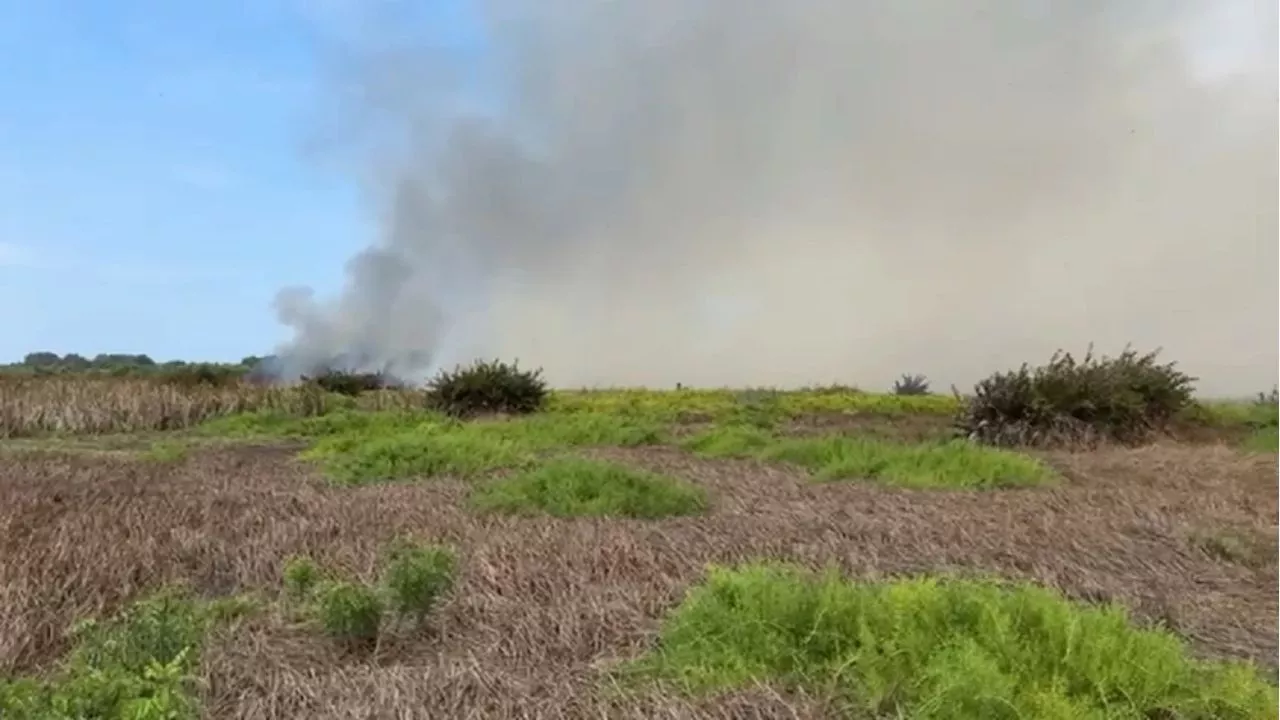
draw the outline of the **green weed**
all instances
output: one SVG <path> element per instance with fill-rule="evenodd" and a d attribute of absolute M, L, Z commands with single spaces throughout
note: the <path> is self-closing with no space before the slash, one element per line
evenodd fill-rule
<path fill-rule="evenodd" d="M 287 593 L 296 598 L 305 598 L 311 595 L 323 577 L 320 569 L 311 558 L 303 556 L 295 556 L 288 559 L 285 564 L 283 574 L 284 585 Z"/>
<path fill-rule="evenodd" d="M 1135 629 L 1123 607 L 1077 607 L 1054 593 L 1034 586 L 975 581 L 906 580 L 879 584 L 854 584 L 832 573 L 820 576 L 786 566 L 755 565 L 737 569 L 713 568 L 705 585 L 694 589 L 666 621 L 655 652 L 621 669 L 624 678 L 670 682 L 688 693 L 714 692 L 761 681 L 830 694 L 845 706 L 845 717 L 908 717 L 919 720 L 1116 719 L 1258 720 L 1277 717 L 1277 692 L 1248 665 L 1201 662 L 1190 657 L 1180 640 L 1164 631 Z"/>
<path fill-rule="evenodd" d="M 651 519 L 669 516 L 696 514 L 706 509 L 707 499 L 701 488 L 682 481 L 616 464 L 575 458 L 561 458 L 523 473 L 491 483 L 479 489 L 473 499 L 481 509 L 513 513 L 543 512 L 558 517 L 581 516 L 607 516 Z"/>
<path fill-rule="evenodd" d="M 213 623 L 241 616 L 255 605 L 248 599 L 228 598 L 206 603 L 197 602 L 178 589 L 167 589 L 136 603 L 118 615 L 105 621 L 84 620 L 72 629 L 75 646 L 54 675 L 46 679 L 0 679 L 0 717 L 17 720 L 36 720 L 94 718 L 105 720 L 186 720 L 200 716 L 194 689 L 194 677 L 203 640 Z"/>
<path fill-rule="evenodd" d="M 324 632 L 335 640 L 354 646 L 367 646 L 376 642 L 381 626 L 384 608 L 384 601 L 375 590 L 361 584 L 342 581 L 336 581 L 322 585 L 317 592 L 314 608 Z"/>
<path fill-rule="evenodd" d="M 382 583 L 387 593 L 391 609 L 404 615 L 412 616 L 419 621 L 433 610 L 443 595 L 453 587 L 457 571 L 457 560 L 455 551 L 448 546 L 429 545 L 401 542 L 392 548 L 382 575 Z"/>

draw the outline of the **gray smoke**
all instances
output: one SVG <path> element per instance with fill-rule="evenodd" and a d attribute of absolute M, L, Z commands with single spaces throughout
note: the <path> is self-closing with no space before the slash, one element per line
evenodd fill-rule
<path fill-rule="evenodd" d="M 484 355 L 542 366 L 555 385 L 797 385 L 838 380 L 876 388 L 909 370 L 958 384 L 1066 349 L 1163 348 L 1211 394 L 1251 393 L 1277 381 L 1277 6 L 1243 0 L 1214 4 L 1184 0 L 990 0 L 975 5 L 937 0 L 481 0 L 487 96 L 460 109 L 476 73 L 407 32 L 412 18 L 369 14 L 369 31 L 338 86 L 365 182 L 380 212 L 381 239 L 351 262 L 345 291 L 328 303 L 296 288 L 279 294 L 278 317 L 296 333 L 280 355 L 293 371 L 335 361 L 412 376 Z M 1229 73 L 1207 74 L 1200 46 L 1243 55 Z"/>

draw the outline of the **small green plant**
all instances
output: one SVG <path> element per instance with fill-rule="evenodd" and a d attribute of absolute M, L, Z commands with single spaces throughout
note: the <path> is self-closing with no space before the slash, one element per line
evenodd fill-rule
<path fill-rule="evenodd" d="M 311 558 L 303 556 L 293 556 L 286 561 L 283 572 L 284 585 L 287 593 L 296 598 L 305 598 L 311 595 L 323 577 L 319 567 Z"/>
<path fill-rule="evenodd" d="M 463 418 L 486 414 L 529 414 L 542 409 L 549 393 L 539 370 L 529 371 L 520 370 L 517 363 L 478 360 L 468 367 L 457 366 L 453 371 L 442 371 L 428 384 L 427 407 L 452 416 Z"/>
<path fill-rule="evenodd" d="M 316 595 L 315 609 L 324 632 L 335 640 L 356 647 L 367 647 L 376 643 L 382 623 L 384 608 L 384 601 L 375 590 L 362 584 L 335 580 L 320 587 Z"/>
<path fill-rule="evenodd" d="M 1128 348 L 1116 358 L 1095 358 L 1091 348 L 1079 362 L 1070 353 L 1056 352 L 1047 364 L 1033 369 L 1024 364 L 1018 371 L 995 374 L 977 384 L 973 396 L 965 400 L 955 421 L 958 432 L 967 438 L 994 445 L 1034 445 L 1090 442 L 1102 439 L 1131 444 L 1145 440 L 1191 406 L 1194 379 L 1176 369 L 1174 363 L 1156 363 L 1157 351 L 1142 355 Z"/>
<path fill-rule="evenodd" d="M 892 391 L 893 395 L 906 396 L 929 395 L 929 383 L 925 375 L 919 374 L 904 374 L 900 380 L 895 381 L 892 387 Z"/>
<path fill-rule="evenodd" d="M 440 600 L 453 586 L 457 571 L 457 559 L 455 551 L 451 547 L 436 545 L 420 545 L 408 542 L 400 542 L 393 546 L 382 574 L 382 583 L 387 593 L 392 610 L 420 621 L 434 609 Z"/>
<path fill-rule="evenodd" d="M 982 720 L 1109 718 L 1182 718 L 1188 720 L 1258 720 L 1277 717 L 1277 691 L 1250 665 L 1196 660 L 1173 633 L 1135 628 L 1122 606 L 1078 606 L 1050 591 L 1030 585 L 973 580 L 912 579 L 878 583 L 852 583 L 834 572 L 818 575 L 792 566 L 764 565 L 712 569 L 705 584 L 692 590 L 661 628 L 658 646 L 650 655 L 620 668 L 622 680 L 667 682 L 688 693 L 716 692 L 763 682 L 784 688 L 830 693 L 850 717 Z"/>
<path fill-rule="evenodd" d="M 707 506 L 706 494 L 700 487 L 678 480 L 612 463 L 575 458 L 560 458 L 523 473 L 488 484 L 477 491 L 472 501 L 481 509 L 511 513 L 529 513 L 542 512 L 559 517 L 582 516 L 610 516 L 648 519 L 701 513 Z"/>

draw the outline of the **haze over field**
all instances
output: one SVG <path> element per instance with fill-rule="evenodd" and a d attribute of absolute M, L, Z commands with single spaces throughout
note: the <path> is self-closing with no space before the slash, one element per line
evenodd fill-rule
<path fill-rule="evenodd" d="M 1275 384 L 1278 364 L 1276 6 L 1249 2 L 1214 4 L 1175 0 L 1118 3 L 992 0 L 977 9 L 940 1 L 760 0 L 749 5 L 728 0 L 480 0 L 485 39 L 481 110 L 460 111 L 460 98 L 475 96 L 476 70 L 459 73 L 454 60 L 414 42 L 409 19 L 370 15 L 366 34 L 341 52 L 345 64 L 334 85 L 383 232 L 379 243 L 351 260 L 346 291 L 330 301 L 291 287 L 277 297 L 278 318 L 297 332 L 282 354 L 288 374 L 343 354 L 410 376 L 479 356 L 518 357 L 559 385 L 795 385 L 838 380 L 879 388 L 907 370 L 963 385 L 997 370 L 1095 342 L 1103 353 L 1162 346 L 1213 395 L 1248 394 Z"/>

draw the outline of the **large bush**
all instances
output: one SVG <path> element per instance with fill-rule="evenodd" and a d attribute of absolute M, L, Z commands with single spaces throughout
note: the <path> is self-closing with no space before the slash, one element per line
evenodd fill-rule
<path fill-rule="evenodd" d="M 1117 358 L 1095 357 L 1091 348 L 1080 361 L 1064 351 L 1056 352 L 1046 365 L 1032 368 L 1025 364 L 1016 371 L 997 373 L 976 384 L 973 397 L 965 401 L 957 419 L 957 430 L 971 439 L 994 445 L 1038 445 L 1108 441 L 1130 444 L 1143 441 L 1166 427 L 1173 418 L 1191 404 L 1194 379 L 1176 369 L 1174 363 L 1157 363 L 1158 350 L 1142 355 L 1127 347 Z"/>
<path fill-rule="evenodd" d="M 457 367 L 452 371 L 442 371 L 428 384 L 427 403 L 429 407 L 455 417 L 469 417 L 491 413 L 524 414 L 535 412 L 543 407 L 548 394 L 546 385 L 541 376 L 541 370 L 528 371 L 520 370 L 517 363 L 509 364 L 495 360 L 490 362 L 478 361 L 467 367 Z"/>

